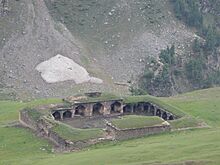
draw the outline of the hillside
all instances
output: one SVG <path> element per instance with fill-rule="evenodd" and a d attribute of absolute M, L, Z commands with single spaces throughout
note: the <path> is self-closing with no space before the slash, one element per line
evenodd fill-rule
<path fill-rule="evenodd" d="M 64 96 L 79 92 L 92 90 L 113 91 L 117 93 L 128 93 L 128 87 L 115 84 L 123 84 L 129 82 L 136 83 L 139 76 L 143 73 L 146 63 L 150 65 L 152 59 L 158 60 L 160 50 L 165 48 L 169 45 L 175 44 L 177 58 L 184 58 L 185 54 L 190 50 L 190 46 L 196 36 L 193 29 L 186 27 L 184 23 L 175 18 L 170 2 L 161 0 L 155 1 L 150 0 L 144 1 L 126 1 L 122 0 L 118 1 L 114 0 L 108 1 L 103 0 L 97 1 L 69 1 L 65 0 L 57 1 L 36 1 L 21 0 L 17 1 L 8 1 L 9 11 L 0 17 L 2 18 L 0 22 L 3 28 L 0 29 L 1 45 L 0 58 L 1 84 L 8 89 L 12 89 L 20 98 L 35 97 Z M 78 64 L 84 67 L 90 74 L 103 80 L 103 84 L 84 83 L 77 85 L 72 81 L 49 84 L 42 79 L 39 72 L 34 68 L 39 64 L 57 55 L 60 54 L 73 60 Z M 188 90 L 187 86 L 181 83 L 181 91 Z M 155 74 L 160 71 L 160 66 Z"/>
<path fill-rule="evenodd" d="M 78 152 L 65 154 L 58 153 L 54 153 L 47 141 L 41 139 L 33 135 L 31 131 L 17 126 L 18 116 L 18 110 L 27 106 L 31 107 L 33 106 L 51 103 L 56 103 L 62 101 L 58 99 L 38 100 L 26 103 L 7 101 L 0 101 L 0 111 L 1 115 L 0 122 L 0 128 L 1 132 L 0 139 L 0 164 L 34 164 L 69 164 L 73 163 L 78 165 L 83 164 L 109 164 L 155 164 L 162 165 L 166 164 L 171 165 L 177 164 L 178 165 L 188 164 L 197 165 L 216 165 L 220 163 L 219 154 L 220 145 L 219 141 L 220 129 L 219 130 L 220 113 L 219 109 L 220 105 L 220 88 L 213 88 L 194 92 L 167 98 L 161 98 L 161 100 L 174 107 L 178 107 L 183 112 L 191 116 L 208 123 L 209 128 L 192 129 L 180 131 L 176 131 L 169 133 L 140 138 L 121 142 L 114 142 L 99 144 L 95 146 L 91 147 L 86 150 Z"/>

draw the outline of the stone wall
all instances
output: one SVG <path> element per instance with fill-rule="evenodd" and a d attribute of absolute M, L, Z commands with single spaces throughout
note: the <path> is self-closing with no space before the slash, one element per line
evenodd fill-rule
<path fill-rule="evenodd" d="M 19 120 L 21 123 L 23 125 L 30 128 L 35 131 L 38 129 L 37 123 L 30 117 L 27 111 L 23 110 L 21 112 L 20 110 L 19 116 Z"/>
<path fill-rule="evenodd" d="M 52 130 L 53 126 L 47 119 L 43 117 L 36 121 L 33 120 L 31 116 L 29 116 L 28 112 L 24 110 L 22 110 L 21 112 L 20 110 L 19 119 L 21 124 L 31 129 L 37 133 L 39 135 L 44 137 L 51 141 L 59 148 L 56 148 L 60 151 L 69 151 L 78 150 L 89 146 L 93 143 L 95 143 L 89 140 L 85 141 L 82 141 L 72 142 L 67 139 L 64 139 L 57 134 L 57 133 Z"/>
<path fill-rule="evenodd" d="M 113 139 L 120 140 L 126 140 L 126 139 L 142 137 L 148 135 L 160 133 L 165 132 L 167 132 L 171 130 L 170 125 L 164 125 L 148 127 L 139 128 L 129 129 L 119 129 L 115 127 L 110 123 L 107 123 L 107 131 L 115 138 Z"/>

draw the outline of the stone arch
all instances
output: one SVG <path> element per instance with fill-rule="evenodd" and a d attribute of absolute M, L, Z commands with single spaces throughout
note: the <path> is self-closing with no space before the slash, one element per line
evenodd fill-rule
<path fill-rule="evenodd" d="M 63 113 L 63 117 L 64 119 L 67 118 L 71 118 L 72 116 L 72 112 L 68 110 Z"/>
<path fill-rule="evenodd" d="M 155 108 L 152 104 L 150 107 L 150 114 L 154 116 L 155 112 Z"/>
<path fill-rule="evenodd" d="M 148 112 L 148 111 L 150 108 L 150 103 L 146 102 L 143 104 L 143 108 L 144 112 Z"/>
<path fill-rule="evenodd" d="M 163 112 L 162 117 L 164 120 L 168 120 L 167 119 L 168 116 L 166 112 Z"/>
<path fill-rule="evenodd" d="M 134 113 L 141 113 L 143 110 L 143 104 L 144 103 L 141 102 L 137 103 L 134 107 Z"/>
<path fill-rule="evenodd" d="M 162 113 L 160 109 L 157 109 L 156 114 L 156 116 L 162 117 L 161 116 Z"/>
<path fill-rule="evenodd" d="M 174 119 L 173 115 L 170 115 L 168 119 L 169 120 L 174 120 Z"/>
<path fill-rule="evenodd" d="M 81 105 L 78 105 L 75 109 L 75 114 L 73 115 L 80 116 L 84 116 L 84 112 L 86 108 L 86 107 L 80 104 Z"/>
<path fill-rule="evenodd" d="M 61 115 L 59 111 L 56 111 L 52 114 L 55 120 L 60 120 L 61 119 Z"/>
<path fill-rule="evenodd" d="M 104 110 L 104 105 L 100 103 L 97 103 L 93 105 L 93 109 L 92 114 L 95 115 L 102 115 Z"/>
<path fill-rule="evenodd" d="M 130 104 L 128 104 L 124 106 L 123 109 L 123 113 L 132 113 L 132 105 Z"/>
<path fill-rule="evenodd" d="M 112 104 L 111 105 L 111 113 L 120 113 L 121 111 L 122 104 L 119 102 L 117 101 Z"/>

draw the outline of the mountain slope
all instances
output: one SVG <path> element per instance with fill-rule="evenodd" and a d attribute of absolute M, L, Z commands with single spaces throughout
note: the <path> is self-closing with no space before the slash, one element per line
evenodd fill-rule
<path fill-rule="evenodd" d="M 22 10 L 17 19 L 16 24 L 20 29 L 8 36 L 0 52 L 2 84 L 5 86 L 14 88 L 21 97 L 61 96 L 68 95 L 74 92 L 93 90 L 114 91 L 119 93 L 128 91 L 127 87 L 115 85 L 115 82 L 126 83 L 130 80 L 135 81 L 137 77 L 142 73 L 146 62 L 150 61 L 152 57 L 158 60 L 158 55 L 161 49 L 166 48 L 167 45 L 175 44 L 177 48 L 176 53 L 178 57 L 189 50 L 188 48 L 194 38 L 194 33 L 182 23 L 176 19 L 172 13 L 169 1 L 154 1 L 150 0 L 146 1 L 126 1 L 122 0 L 118 1 L 114 0 L 108 1 L 104 0 L 96 1 L 69 1 L 65 0 L 57 1 L 46 0 L 47 7 L 43 0 L 37 1 L 19 0 L 21 1 L 9 1 L 9 6 L 13 6 L 17 2 L 16 8 L 10 7 L 9 14 L 2 18 L 6 19 L 13 15 L 19 5 Z M 77 85 L 72 81 L 52 84 L 45 83 L 35 68 L 38 64 L 58 54 L 62 55 L 72 59 L 77 63 L 86 68 L 91 75 L 103 79 L 104 83 L 99 85 L 89 83 Z M 3 32 L 7 30 L 7 26 L 5 26 Z M 15 25 L 9 25 L 14 27 Z"/>

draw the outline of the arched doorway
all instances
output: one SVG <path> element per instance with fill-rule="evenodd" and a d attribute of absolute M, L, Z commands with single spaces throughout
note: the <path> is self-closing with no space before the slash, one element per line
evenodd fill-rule
<path fill-rule="evenodd" d="M 167 113 L 165 112 L 163 112 L 162 117 L 164 120 L 167 120 Z"/>
<path fill-rule="evenodd" d="M 174 119 L 173 115 L 170 115 L 168 119 L 169 120 L 174 120 Z"/>
<path fill-rule="evenodd" d="M 75 109 L 75 114 L 73 115 L 78 116 L 84 116 L 84 112 L 86 108 L 84 108 L 86 107 L 82 105 L 78 105 Z"/>
<path fill-rule="evenodd" d="M 132 105 L 130 104 L 128 104 L 124 106 L 123 109 L 123 113 L 128 113 L 126 114 L 131 113 L 132 113 Z"/>
<path fill-rule="evenodd" d="M 155 112 L 155 108 L 152 104 L 150 107 L 150 115 L 154 116 Z"/>
<path fill-rule="evenodd" d="M 147 113 L 150 108 L 150 103 L 144 103 L 143 108 L 145 113 Z"/>
<path fill-rule="evenodd" d="M 111 105 L 111 114 L 116 113 L 120 113 L 121 112 L 121 108 L 122 104 L 119 102 L 117 101 Z"/>
<path fill-rule="evenodd" d="M 102 115 L 104 110 L 104 106 L 100 103 L 97 103 L 93 105 L 93 114 L 94 116 L 101 115 Z"/>
<path fill-rule="evenodd" d="M 55 120 L 60 120 L 61 119 L 61 115 L 60 112 L 56 111 L 52 114 Z"/>
<path fill-rule="evenodd" d="M 135 111 L 133 112 L 139 114 L 143 112 L 143 103 L 137 103 L 134 107 L 133 111 Z"/>
<path fill-rule="evenodd" d="M 161 116 L 161 110 L 159 109 L 158 108 L 156 112 L 156 116 L 162 117 Z"/>
<path fill-rule="evenodd" d="M 63 118 L 66 119 L 67 118 L 71 118 L 72 116 L 72 112 L 68 111 L 65 111 L 63 114 Z"/>

